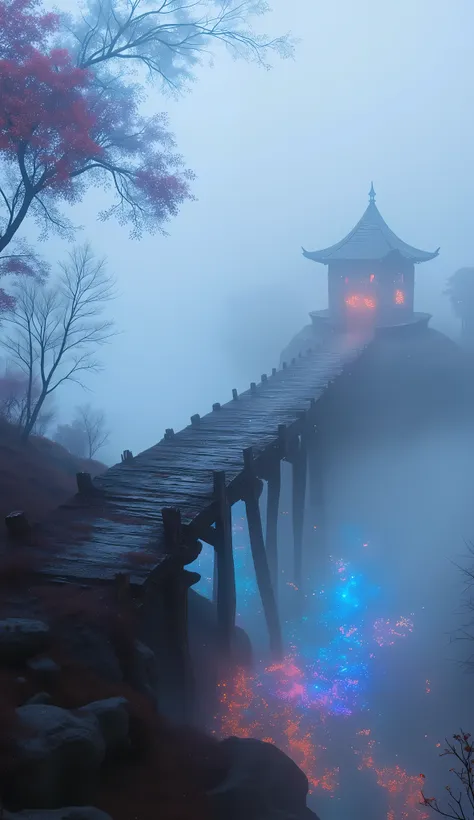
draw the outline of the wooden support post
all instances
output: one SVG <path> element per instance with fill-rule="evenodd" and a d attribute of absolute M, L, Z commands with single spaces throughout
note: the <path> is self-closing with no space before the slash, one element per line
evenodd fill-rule
<path fill-rule="evenodd" d="M 243 451 L 244 461 L 244 468 L 247 478 L 244 497 L 249 531 L 251 548 L 256 577 L 268 630 L 271 651 L 277 658 L 282 656 L 282 641 L 281 628 L 275 594 L 273 589 L 264 541 L 261 517 L 259 505 L 259 489 L 254 468 L 252 447 Z"/>
<path fill-rule="evenodd" d="M 29 535 L 31 528 L 26 515 L 23 511 L 18 510 L 10 513 L 5 517 L 5 525 L 9 536 L 17 539 L 21 539 Z"/>
<path fill-rule="evenodd" d="M 87 472 L 78 472 L 76 475 L 77 490 L 80 495 L 90 496 L 90 495 L 94 494 L 94 487 L 91 474 Z"/>
<path fill-rule="evenodd" d="M 297 587 L 301 590 L 303 582 L 303 552 L 304 518 L 306 490 L 307 460 L 307 436 L 303 433 L 299 440 L 295 444 L 294 451 L 292 455 L 292 469 L 293 473 L 292 490 L 292 510 L 293 526 L 294 548 L 294 581 Z"/>
<path fill-rule="evenodd" d="M 192 722 L 195 709 L 195 684 L 188 638 L 188 589 L 200 579 L 199 574 L 187 571 L 180 562 L 180 554 L 183 543 L 180 511 L 172 508 L 163 508 L 162 513 L 166 547 L 169 554 L 176 557 L 177 564 L 174 570 L 164 584 L 162 593 L 166 623 L 168 649 L 170 660 L 172 684 L 178 694 L 180 718 L 183 722 Z"/>
<path fill-rule="evenodd" d="M 286 450 L 286 425 L 278 425 L 278 448 L 275 457 L 275 462 L 272 466 L 268 475 L 267 490 L 266 544 L 266 549 L 269 567 L 275 595 L 275 597 L 278 601 L 278 523 L 279 505 L 281 489 L 281 459 L 284 458 Z"/>
<path fill-rule="evenodd" d="M 324 491 L 324 471 L 323 444 L 320 430 L 312 423 L 310 429 L 308 453 L 309 495 L 309 508 L 311 520 L 311 525 L 315 534 L 314 542 L 315 546 L 315 553 L 312 561 L 313 569 L 318 576 L 318 581 L 324 581 L 328 570 L 328 563 L 326 531 Z"/>
<path fill-rule="evenodd" d="M 124 463 L 128 463 L 132 461 L 133 461 L 133 453 L 129 450 L 124 450 L 121 456 L 121 461 Z"/>
<path fill-rule="evenodd" d="M 232 397 L 234 401 L 238 400 L 238 392 L 236 388 L 232 389 Z"/>
<path fill-rule="evenodd" d="M 281 463 L 279 459 L 275 463 L 268 477 L 267 490 L 266 542 L 266 549 L 270 574 L 276 599 L 278 599 L 278 519 L 281 484 Z"/>
<path fill-rule="evenodd" d="M 218 508 L 218 514 L 216 522 L 217 546 L 216 552 L 217 576 L 216 582 L 217 586 L 216 596 L 218 628 L 222 651 L 228 655 L 231 653 L 235 626 L 236 600 L 235 572 L 232 539 L 231 507 L 228 501 L 225 479 L 225 472 L 216 470 L 213 474 L 214 488 L 214 495 Z"/>

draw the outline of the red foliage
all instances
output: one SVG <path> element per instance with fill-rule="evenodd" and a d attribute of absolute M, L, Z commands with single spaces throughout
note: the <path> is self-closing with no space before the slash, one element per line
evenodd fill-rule
<path fill-rule="evenodd" d="M 47 38 L 58 26 L 58 17 L 54 14 L 42 12 L 40 0 L 9 0 L 0 4 L 0 59 L 17 59 L 29 54 L 34 47 L 43 47 Z"/>
<path fill-rule="evenodd" d="M 44 232 L 52 227 L 64 232 L 73 228 L 56 210 L 58 201 L 78 202 L 87 189 L 86 180 L 112 186 L 115 203 L 101 214 L 102 219 L 114 214 L 122 222 L 131 222 L 133 236 L 139 236 L 143 229 L 154 231 L 177 212 L 180 204 L 191 197 L 188 184 L 193 174 L 182 170 L 182 159 L 173 153 L 174 142 L 166 127 L 166 117 L 160 116 L 145 120 L 139 114 L 137 88 L 124 84 L 117 76 L 110 84 L 99 81 L 92 70 L 78 67 L 73 56 L 65 49 L 50 49 L 49 34 L 58 27 L 58 17 L 43 14 L 40 0 L 0 0 L 0 156 L 5 171 L 4 180 L 0 173 L 0 205 L 0 253 L 12 242 L 27 214 L 32 211 Z M 32 253 L 10 254 L 6 263 L 0 262 L 0 273 L 41 273 Z M 0 309 L 9 309 L 8 299 L 4 293 L 0 298 Z"/>

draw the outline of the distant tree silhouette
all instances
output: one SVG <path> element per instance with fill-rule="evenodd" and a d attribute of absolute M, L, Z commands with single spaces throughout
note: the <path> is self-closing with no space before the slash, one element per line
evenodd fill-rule
<path fill-rule="evenodd" d="M 59 425 L 54 436 L 54 440 L 61 444 L 72 454 L 82 458 L 92 459 L 96 454 L 108 441 L 110 433 L 107 429 L 105 415 L 102 411 L 94 410 L 89 403 L 76 408 L 76 416 L 70 424 Z"/>
<path fill-rule="evenodd" d="M 463 343 L 470 346 L 474 346 L 474 267 L 464 267 L 456 271 L 449 279 L 445 293 L 449 297 L 454 313 L 461 321 L 461 335 Z"/>
<path fill-rule="evenodd" d="M 33 431 L 46 400 L 63 383 L 70 381 L 80 384 L 85 373 L 99 370 L 100 366 L 95 356 L 98 347 L 106 343 L 114 334 L 113 322 L 103 317 L 104 306 L 114 295 L 114 280 L 106 271 L 105 260 L 96 260 L 88 244 L 70 253 L 68 260 L 60 265 L 61 273 L 48 287 L 39 287 L 35 281 L 19 280 L 15 292 L 14 308 L 5 314 L 4 322 L 5 332 L 0 341 L 14 367 L 26 376 L 26 402 L 22 426 L 22 436 L 25 441 Z"/>

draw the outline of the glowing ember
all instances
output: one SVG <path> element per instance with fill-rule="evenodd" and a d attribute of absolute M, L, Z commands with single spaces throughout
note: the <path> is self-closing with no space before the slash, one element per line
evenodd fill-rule
<path fill-rule="evenodd" d="M 371 728 L 360 729 L 377 718 L 371 709 L 371 679 L 377 663 L 388 647 L 413 632 L 413 621 L 407 617 L 393 618 L 370 616 L 372 602 L 381 603 L 380 591 L 349 563 L 340 559 L 331 561 L 331 577 L 323 589 L 316 588 L 308 594 L 306 611 L 300 619 L 286 623 L 285 645 L 288 649 L 287 656 L 279 663 L 257 662 L 252 672 L 240 671 L 220 685 L 220 708 L 215 720 L 213 732 L 218 736 L 255 737 L 275 744 L 289 755 L 307 775 L 311 791 L 335 797 L 339 789 L 341 756 L 348 752 L 354 762 L 354 770 L 374 772 L 374 787 L 383 790 L 387 798 L 384 820 L 426 820 L 426 809 L 420 805 L 420 776 L 410 774 L 399 765 L 387 765 L 379 743 L 375 742 Z M 255 583 L 250 550 L 247 543 L 245 522 L 240 519 L 234 528 L 237 592 L 240 613 L 248 617 L 247 630 L 261 615 L 261 605 Z M 211 586 L 213 551 L 203 550 L 196 567 Z M 361 556 L 367 554 L 367 542 L 357 537 Z M 292 595 L 293 583 L 289 581 L 282 588 Z M 426 692 L 430 692 L 430 683 L 426 680 Z"/>
<path fill-rule="evenodd" d="M 406 637 L 407 634 L 413 631 L 413 623 L 409 618 L 401 617 L 394 623 L 389 620 L 377 619 L 374 624 L 374 639 L 380 647 L 393 645 L 397 639 Z"/>
<path fill-rule="evenodd" d="M 405 295 L 403 291 L 401 290 L 396 290 L 395 295 L 395 303 L 398 305 L 403 305 L 405 302 Z"/>
<path fill-rule="evenodd" d="M 370 277 L 369 280 L 371 284 L 375 279 L 375 274 L 370 274 Z"/>

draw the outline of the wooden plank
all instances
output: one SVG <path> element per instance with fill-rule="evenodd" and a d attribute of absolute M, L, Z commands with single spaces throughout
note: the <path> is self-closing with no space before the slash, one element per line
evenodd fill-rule
<path fill-rule="evenodd" d="M 299 413 L 308 407 L 308 398 L 318 399 L 343 368 L 360 354 L 368 340 L 334 335 L 316 354 L 302 358 L 244 393 L 201 418 L 195 423 L 172 435 L 130 460 L 117 465 L 93 481 L 94 488 L 100 492 L 99 498 L 74 500 L 55 513 L 41 532 L 45 570 L 47 574 L 76 572 L 79 577 L 96 573 L 98 578 L 110 578 L 117 571 L 131 570 L 131 553 L 146 552 L 160 564 L 166 554 L 160 511 L 162 507 L 180 507 L 183 521 L 208 528 L 215 520 L 216 510 L 212 472 L 224 469 L 230 499 L 237 500 L 241 495 L 243 480 L 242 450 L 252 446 L 255 462 L 263 465 L 273 458 L 278 441 L 274 432 L 277 425 L 286 424 L 290 439 L 300 431 Z M 133 576 L 139 584 L 149 573 L 149 569 L 135 567 Z"/>

